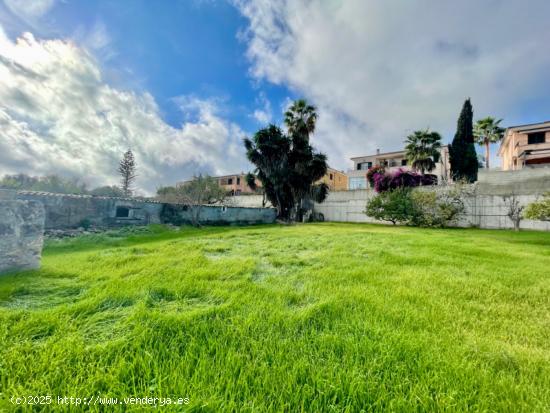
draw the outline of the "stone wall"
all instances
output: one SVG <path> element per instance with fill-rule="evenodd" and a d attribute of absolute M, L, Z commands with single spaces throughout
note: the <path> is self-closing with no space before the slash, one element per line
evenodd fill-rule
<path fill-rule="evenodd" d="M 127 225 L 144 225 L 163 222 L 163 210 L 167 204 L 154 200 L 143 200 L 128 198 L 120 198 L 80 195 L 57 194 L 29 191 L 20 191 L 0 190 L 0 198 L 39 201 L 44 205 L 46 217 L 45 222 L 45 229 L 65 229 L 89 226 L 112 227 Z M 244 224 L 271 223 L 275 221 L 275 210 L 271 208 L 262 208 L 243 206 L 203 206 L 200 221 L 203 225 L 217 224 L 221 225 L 234 224 Z M 190 222 L 182 205 L 181 207 L 182 221 Z"/>
<path fill-rule="evenodd" d="M 5 199 L 0 199 L 0 273 L 15 270 L 25 270 L 39 268 L 43 241 L 43 236 L 45 216 L 45 211 L 43 206 L 40 202 L 34 201 L 25 201 Z"/>
<path fill-rule="evenodd" d="M 126 225 L 145 225 L 153 223 L 160 223 L 160 212 L 162 208 L 162 203 L 154 201 L 144 201 L 132 199 L 103 197 L 99 197 L 87 195 L 76 195 L 58 194 L 24 191 L 19 191 L 15 194 L 17 199 L 39 201 L 44 205 L 46 213 L 45 229 L 53 229 L 72 228 L 90 225 L 106 227 L 112 227 Z"/>
<path fill-rule="evenodd" d="M 490 193 L 499 191 L 492 186 L 488 185 L 482 187 L 479 183 L 472 186 L 469 192 L 473 195 L 464 197 L 465 212 L 458 221 L 457 226 L 466 227 L 473 226 L 490 229 L 513 229 L 513 223 L 507 215 L 508 208 L 506 198 L 513 194 L 502 195 Z M 371 189 L 364 190 L 344 191 L 330 193 L 326 200 L 320 204 L 315 204 L 315 212 L 323 214 L 326 221 L 358 222 L 370 222 L 383 223 L 366 216 L 364 212 L 368 201 L 377 194 Z M 528 229 L 550 231 L 550 222 L 526 220 L 522 220 L 520 225 L 521 229 Z M 544 191 L 535 193 L 514 195 L 521 205 L 526 205 L 538 199 Z"/>

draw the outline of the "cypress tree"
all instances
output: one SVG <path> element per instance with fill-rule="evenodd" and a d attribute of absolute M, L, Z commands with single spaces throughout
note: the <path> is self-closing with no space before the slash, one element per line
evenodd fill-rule
<path fill-rule="evenodd" d="M 478 168 L 478 161 L 474 143 L 473 128 L 473 111 L 470 99 L 467 99 L 464 103 L 462 110 L 457 123 L 457 130 L 449 150 L 449 155 L 453 180 L 465 180 L 469 182 L 474 182 L 477 180 Z"/>

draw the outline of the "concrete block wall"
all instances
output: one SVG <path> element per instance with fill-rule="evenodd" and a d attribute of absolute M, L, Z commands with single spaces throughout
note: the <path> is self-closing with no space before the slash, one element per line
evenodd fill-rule
<path fill-rule="evenodd" d="M 475 185 L 470 188 L 470 196 L 464 197 L 465 212 L 458 221 L 456 226 L 465 227 L 473 226 L 490 229 L 513 229 L 513 223 L 507 215 L 508 207 L 506 200 L 507 195 L 499 195 L 480 193 L 479 185 Z M 388 224 L 366 216 L 364 212 L 368 201 L 377 194 L 371 188 L 362 190 L 345 191 L 330 193 L 326 200 L 320 204 L 315 204 L 315 211 L 323 214 L 326 221 L 357 222 L 374 222 Z M 526 229 L 550 231 L 550 222 L 526 220 L 522 220 L 519 228 Z M 540 197 L 539 193 L 527 195 L 515 195 L 520 204 L 524 206 L 536 200 Z M 434 190 L 421 188 L 420 190 Z"/>
<path fill-rule="evenodd" d="M 477 190 L 479 194 L 494 195 L 508 195 L 512 194 L 521 195 L 539 195 L 545 192 L 550 192 L 550 167 L 541 167 L 539 168 L 526 168 L 516 171 L 480 170 L 478 175 Z"/>
<path fill-rule="evenodd" d="M 25 270 L 38 268 L 40 265 L 41 254 L 43 243 L 43 237 L 45 217 L 45 211 L 43 206 L 40 202 L 34 201 L 25 201 L 4 199 L 0 199 L 0 273 L 17 270 Z"/>
<path fill-rule="evenodd" d="M 199 214 L 199 220 L 202 225 L 239 225 L 262 224 L 267 224 L 275 222 L 277 213 L 275 208 L 250 208 L 206 205 L 201 207 Z M 165 216 L 172 217 L 167 220 L 176 223 L 184 223 L 193 224 L 192 214 L 196 212 L 192 209 L 184 205 L 165 205 L 169 210 Z"/>

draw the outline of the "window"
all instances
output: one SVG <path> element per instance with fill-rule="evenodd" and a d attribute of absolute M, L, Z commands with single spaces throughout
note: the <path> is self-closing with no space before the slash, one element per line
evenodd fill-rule
<path fill-rule="evenodd" d="M 231 178 L 229 178 L 227 182 L 228 182 L 228 185 L 232 185 L 233 183 L 233 179 Z"/>
<path fill-rule="evenodd" d="M 367 169 L 370 169 L 372 166 L 372 162 L 367 162 Z"/>
<path fill-rule="evenodd" d="M 401 166 L 406 166 L 407 164 L 407 159 L 402 159 L 401 162 Z"/>
<path fill-rule="evenodd" d="M 237 185 L 240 185 L 240 177 L 237 177 Z"/>
<path fill-rule="evenodd" d="M 116 215 L 114 215 L 118 218 L 128 218 L 129 216 L 130 210 L 128 207 L 124 207 L 120 206 L 116 208 Z"/>
<path fill-rule="evenodd" d="M 332 173 L 329 175 L 331 181 L 332 179 L 333 181 L 333 174 Z"/>
<path fill-rule="evenodd" d="M 532 133 L 528 134 L 528 143 L 529 145 L 534 144 L 544 143 L 545 141 L 545 132 L 535 132 L 537 133 Z"/>

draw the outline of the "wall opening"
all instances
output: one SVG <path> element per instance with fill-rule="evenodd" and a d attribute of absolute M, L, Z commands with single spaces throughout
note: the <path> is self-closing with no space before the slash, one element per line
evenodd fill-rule
<path fill-rule="evenodd" d="M 116 208 L 116 213 L 115 217 L 118 218 L 129 218 L 130 213 L 130 209 L 127 207 L 120 206 Z"/>

